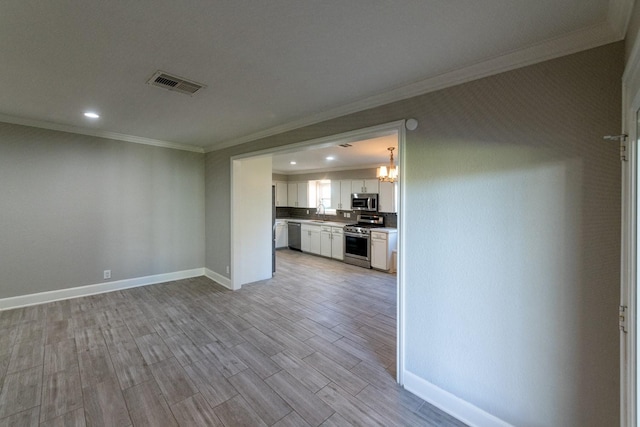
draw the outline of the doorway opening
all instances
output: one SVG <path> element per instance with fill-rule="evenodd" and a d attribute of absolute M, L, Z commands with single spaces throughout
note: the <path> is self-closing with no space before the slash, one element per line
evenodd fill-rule
<path fill-rule="evenodd" d="M 231 281 L 233 290 L 240 289 L 242 285 L 272 278 L 272 267 L 271 269 L 273 233 L 271 196 L 272 192 L 272 156 L 280 154 L 297 152 L 373 139 L 394 134 L 397 139 L 397 151 L 396 160 L 400 165 L 397 186 L 397 228 L 398 236 L 396 258 L 397 271 L 396 280 L 396 381 L 403 385 L 404 324 L 403 247 L 404 238 L 403 219 L 404 183 L 405 172 L 404 168 L 405 120 L 394 122 L 350 132 L 244 154 L 231 158 L 232 179 L 231 188 Z M 246 226 L 246 212 L 251 213 L 253 223 L 249 230 Z"/>

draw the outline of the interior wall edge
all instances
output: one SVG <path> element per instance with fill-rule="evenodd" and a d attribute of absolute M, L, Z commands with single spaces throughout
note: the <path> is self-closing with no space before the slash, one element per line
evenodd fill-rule
<path fill-rule="evenodd" d="M 231 279 L 228 278 L 210 269 L 205 267 L 204 270 L 204 275 L 210 279 L 216 282 L 226 288 L 230 290 L 233 290 L 232 286 Z"/>

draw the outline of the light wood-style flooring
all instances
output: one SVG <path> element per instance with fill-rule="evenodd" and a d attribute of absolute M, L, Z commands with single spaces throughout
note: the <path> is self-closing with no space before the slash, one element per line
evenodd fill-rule
<path fill-rule="evenodd" d="M 203 277 L 143 287 L 0 312 L 0 426 L 282 426 L 459 426 L 463 425 L 395 384 L 396 286 L 395 276 L 283 249 L 277 253 L 277 273 L 273 279 L 242 287 L 241 291 L 231 292 Z"/>

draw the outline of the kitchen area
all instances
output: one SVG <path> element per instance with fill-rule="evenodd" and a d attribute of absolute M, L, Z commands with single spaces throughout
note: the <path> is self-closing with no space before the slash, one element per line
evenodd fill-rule
<path fill-rule="evenodd" d="M 383 152 L 384 166 L 354 164 L 353 157 L 345 162 L 353 164 L 319 170 L 317 161 L 320 157 L 326 162 L 334 161 L 338 155 L 327 155 L 328 150 L 318 151 L 307 156 L 314 155 L 316 169 L 295 173 L 279 170 L 278 165 L 290 164 L 290 170 L 301 161 L 292 159 L 301 157 L 299 153 L 283 154 L 281 159 L 274 159 L 273 188 L 274 220 L 273 226 L 274 256 L 281 250 L 299 251 L 310 256 L 318 256 L 368 269 L 373 269 L 392 274 L 396 272 L 397 258 L 397 199 L 398 193 L 397 170 L 393 157 L 395 146 L 380 148 L 390 143 L 389 138 L 380 138 L 376 145 L 369 143 L 367 149 L 378 153 Z M 346 144 L 350 148 L 355 144 Z"/>

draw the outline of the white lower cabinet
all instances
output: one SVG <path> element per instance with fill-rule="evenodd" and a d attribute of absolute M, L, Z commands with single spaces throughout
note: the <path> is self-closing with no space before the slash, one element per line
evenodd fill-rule
<path fill-rule="evenodd" d="M 276 248 L 283 248 L 288 246 L 288 226 L 286 221 L 276 221 L 275 228 L 275 234 Z"/>
<path fill-rule="evenodd" d="M 342 227 L 331 227 L 331 257 L 342 261 L 344 258 L 344 236 Z"/>
<path fill-rule="evenodd" d="M 327 257 L 331 257 L 332 253 L 331 237 L 332 239 L 331 227 L 323 226 L 322 225 L 320 233 L 320 255 Z"/>
<path fill-rule="evenodd" d="M 320 254 L 323 256 L 340 260 L 344 260 L 344 246 L 343 227 L 321 226 L 320 237 L 320 245 L 321 243 Z"/>
<path fill-rule="evenodd" d="M 302 224 L 301 229 L 301 248 L 303 252 L 307 252 L 319 255 L 321 254 L 321 245 L 320 226 L 307 224 Z"/>
<path fill-rule="evenodd" d="M 390 231 L 386 232 L 378 231 L 371 231 L 371 267 L 377 269 L 387 271 L 391 269 L 392 265 L 392 252 L 396 249 L 397 241 L 397 231 Z"/>

